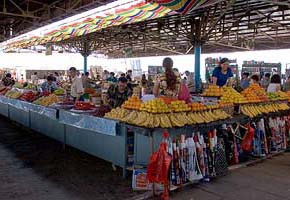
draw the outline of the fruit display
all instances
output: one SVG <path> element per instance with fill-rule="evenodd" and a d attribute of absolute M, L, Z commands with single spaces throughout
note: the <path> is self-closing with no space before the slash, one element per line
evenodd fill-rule
<path fill-rule="evenodd" d="M 169 104 L 173 101 L 179 100 L 176 98 L 174 98 L 163 96 L 158 97 L 163 100 L 166 104 Z"/>
<path fill-rule="evenodd" d="M 13 99 L 18 99 L 22 94 L 22 93 L 16 90 L 10 90 L 6 92 L 5 96 Z"/>
<path fill-rule="evenodd" d="M 53 93 L 53 94 L 58 95 L 64 95 L 66 93 L 65 89 L 61 88 L 56 89 Z"/>
<path fill-rule="evenodd" d="M 94 116 L 99 117 L 104 117 L 106 113 L 110 112 L 111 110 L 109 106 L 102 106 L 98 107 L 94 115 Z"/>
<path fill-rule="evenodd" d="M 36 87 L 34 84 L 30 83 L 28 83 L 26 87 L 23 88 L 30 90 L 34 90 Z"/>
<path fill-rule="evenodd" d="M 193 112 L 206 110 L 207 109 L 205 105 L 201 103 L 197 102 L 191 102 L 193 103 L 189 103 L 189 105 L 191 108 L 191 109 Z"/>
<path fill-rule="evenodd" d="M 94 106 L 89 102 L 77 101 L 76 103 L 75 101 L 74 108 L 76 110 L 89 110 L 93 109 Z"/>
<path fill-rule="evenodd" d="M 126 101 L 123 103 L 122 108 L 129 109 L 140 110 L 142 102 L 141 99 L 136 96 L 133 96 L 131 97 Z"/>
<path fill-rule="evenodd" d="M 201 95 L 206 96 L 218 97 L 222 96 L 223 91 L 219 86 L 213 85 L 209 85 L 209 87 L 204 91 L 205 92 Z"/>
<path fill-rule="evenodd" d="M 171 111 L 168 106 L 162 99 L 158 98 L 151 100 L 146 102 L 142 104 L 141 105 L 140 109 L 141 111 L 145 111 L 151 113 L 167 113 Z"/>
<path fill-rule="evenodd" d="M 30 91 L 23 93 L 21 97 L 20 96 L 20 100 L 29 102 L 33 102 L 37 97 L 37 96 L 34 92 Z"/>
<path fill-rule="evenodd" d="M 16 83 L 12 86 L 15 88 L 22 89 L 24 88 L 22 84 L 20 83 Z"/>
<path fill-rule="evenodd" d="M 122 108 L 118 108 L 120 107 L 113 109 L 109 112 L 105 114 L 105 117 L 108 118 L 116 120 L 120 120 L 125 118 L 128 114 L 129 116 L 130 111 L 126 109 Z"/>
<path fill-rule="evenodd" d="M 48 106 L 50 105 L 58 102 L 58 98 L 55 94 L 51 94 L 48 96 L 43 96 L 34 101 L 33 103 L 38 104 L 36 105 Z"/>
<path fill-rule="evenodd" d="M 178 127 L 182 127 L 186 125 L 190 125 L 206 123 L 212 122 L 214 121 L 226 119 L 230 117 L 227 113 L 222 110 L 218 109 L 211 111 L 195 112 L 197 113 L 192 112 L 186 113 L 187 112 L 169 113 L 165 114 L 165 113 L 154 114 L 143 111 L 137 111 L 135 110 L 130 112 L 129 110 L 122 108 L 117 108 L 112 110 L 105 115 L 105 117 L 121 121 L 130 124 L 144 127 L 149 128 L 165 128 Z"/>
<path fill-rule="evenodd" d="M 264 89 L 262 88 L 257 84 L 251 84 L 249 87 L 242 91 L 242 95 L 247 99 L 248 103 L 253 103 L 264 102 L 268 102 L 269 100 L 269 99 Z"/>
<path fill-rule="evenodd" d="M 276 92 L 271 92 L 267 93 L 267 95 L 271 102 L 272 101 L 287 100 L 288 100 L 289 97 L 288 97 L 287 93 L 286 93 L 282 91 L 278 91 Z"/>
<path fill-rule="evenodd" d="M 12 88 L 8 87 L 1 87 L 0 90 L 0 95 L 4 95 Z"/>
<path fill-rule="evenodd" d="M 280 100 L 280 99 L 279 95 L 275 92 L 270 92 L 268 93 L 267 94 L 267 95 L 270 101 L 275 101 Z"/>
<path fill-rule="evenodd" d="M 191 108 L 188 104 L 187 105 L 185 101 L 179 100 L 175 100 L 177 101 L 172 101 L 168 106 L 170 110 L 171 108 L 171 111 L 176 112 L 183 112 L 190 111 L 191 109 Z"/>
<path fill-rule="evenodd" d="M 245 115 L 251 117 L 251 118 L 256 117 L 259 115 L 261 115 L 273 112 L 277 112 L 287 110 L 289 110 L 290 108 L 286 103 L 273 103 L 273 104 L 249 105 L 247 105 L 241 106 L 241 112 Z"/>
<path fill-rule="evenodd" d="M 231 87 L 223 87 L 223 92 L 222 96 L 220 100 L 221 103 L 227 103 L 242 104 L 247 103 L 247 99 L 242 95 L 234 89 Z"/>

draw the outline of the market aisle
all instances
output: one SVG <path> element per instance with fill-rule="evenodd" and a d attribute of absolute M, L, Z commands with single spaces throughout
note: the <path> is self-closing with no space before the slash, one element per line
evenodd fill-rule
<path fill-rule="evenodd" d="M 124 199 L 137 195 L 131 189 L 131 179 L 122 180 L 122 170 L 113 171 L 110 163 L 104 161 L 69 147 L 64 152 L 62 149 L 62 144 L 40 134 L 32 132 L 27 132 L 12 124 L 5 118 L 0 117 L 0 196 L 0 200 L 107 200 Z"/>
<path fill-rule="evenodd" d="M 182 191 L 176 192 L 171 196 L 173 200 L 244 200 L 282 200 L 290 199 L 290 160 L 290 153 L 284 153 L 284 154 L 273 158 L 262 163 L 260 163 L 250 167 L 238 169 L 233 171 L 228 175 L 222 178 L 220 178 L 209 184 L 202 184 L 195 186 L 192 188 L 187 188 Z"/>

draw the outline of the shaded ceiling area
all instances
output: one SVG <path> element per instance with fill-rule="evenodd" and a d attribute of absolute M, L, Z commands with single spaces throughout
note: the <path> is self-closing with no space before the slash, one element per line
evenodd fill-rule
<path fill-rule="evenodd" d="M 74 15 L 88 10 L 101 6 L 114 1 L 115 0 L 1 0 L 0 9 L 0 42 L 7 40 L 11 38 L 43 26 L 60 20 Z"/>
<path fill-rule="evenodd" d="M 90 42 L 91 50 L 106 54 L 111 57 L 117 57 L 154 56 L 172 54 L 182 55 L 186 54 L 193 53 L 195 45 L 202 44 L 202 53 L 224 52 L 250 50 L 262 50 L 290 48 L 290 2 L 286 0 L 226 0 L 224 1 L 215 1 L 215 3 L 193 11 L 184 16 L 178 14 L 148 21 L 104 29 L 92 34 L 82 37 L 71 39 L 58 44 L 68 49 L 72 47 L 82 48 L 84 41 Z"/>

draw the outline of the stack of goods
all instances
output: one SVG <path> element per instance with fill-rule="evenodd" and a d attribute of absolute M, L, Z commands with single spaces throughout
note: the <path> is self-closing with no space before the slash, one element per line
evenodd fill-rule
<path fill-rule="evenodd" d="M 190 106 L 192 111 L 194 112 L 198 111 L 202 111 L 207 110 L 206 106 L 204 104 L 197 102 L 193 102 L 188 105 Z"/>
<path fill-rule="evenodd" d="M 39 98 L 32 103 L 34 103 L 38 105 L 44 106 L 48 106 L 58 102 L 58 98 L 55 94 L 51 94 L 47 96 L 43 96 Z"/>
<path fill-rule="evenodd" d="M 89 102 L 77 101 L 76 103 L 75 101 L 74 108 L 76 110 L 81 110 L 86 111 L 91 110 L 95 107 Z"/>
<path fill-rule="evenodd" d="M 188 104 L 187 105 L 185 101 L 178 100 L 174 100 L 176 101 L 173 101 L 168 105 L 169 109 L 173 112 L 186 112 L 191 110 L 191 108 Z"/>
<path fill-rule="evenodd" d="M 234 89 L 230 87 L 223 87 L 223 93 L 221 98 L 220 101 L 222 104 L 231 103 L 237 104 L 241 104 L 248 103 L 247 99 L 239 93 Z"/>
<path fill-rule="evenodd" d="M 16 83 L 12 86 L 15 88 L 22 89 L 24 88 L 22 84 L 20 83 Z"/>
<path fill-rule="evenodd" d="M 0 95 L 5 95 L 7 91 L 8 92 L 11 88 L 3 86 L 3 87 L 0 88 Z"/>
<path fill-rule="evenodd" d="M 245 105 L 241 106 L 241 112 L 245 115 L 251 117 L 251 118 L 256 117 L 260 115 L 267 114 L 269 113 L 282 111 L 289 110 L 290 108 L 286 103 L 271 103 L 273 104 L 269 104 L 253 105 Z"/>
<path fill-rule="evenodd" d="M 35 90 L 36 88 L 37 87 L 33 84 L 31 83 L 27 83 L 29 84 L 25 87 L 24 88 L 24 89 L 31 90 Z"/>
<path fill-rule="evenodd" d="M 130 97 L 127 101 L 126 100 L 122 106 L 122 108 L 128 109 L 139 110 L 140 110 L 142 102 L 141 99 L 136 96 L 134 96 Z"/>
<path fill-rule="evenodd" d="M 150 101 L 144 102 L 146 103 L 141 104 L 141 108 L 140 109 L 141 111 L 145 111 L 149 113 L 167 113 L 171 112 L 171 111 L 168 106 L 164 101 L 165 100 L 159 99 L 161 98 L 157 98 L 155 99 L 154 99 Z"/>
<path fill-rule="evenodd" d="M 126 109 L 122 108 L 121 108 L 117 107 L 119 108 L 113 109 L 109 112 L 105 114 L 105 117 L 108 118 L 118 120 L 122 121 L 120 120 L 124 119 L 128 114 L 129 116 L 130 111 Z"/>
<path fill-rule="evenodd" d="M 222 110 L 218 109 L 198 112 L 186 112 L 191 110 L 190 106 L 189 106 L 182 101 L 172 101 L 170 105 L 165 104 L 162 99 L 154 99 L 141 104 L 140 111 L 134 109 L 131 113 L 129 110 L 122 108 L 123 109 L 118 108 L 113 110 L 105 115 L 108 118 L 119 120 L 127 123 L 139 126 L 151 128 L 155 128 L 159 127 L 163 128 L 180 127 L 187 125 L 207 123 L 219 120 L 223 120 L 229 118 L 230 116 Z"/>
<path fill-rule="evenodd" d="M 14 90 L 7 91 L 5 95 L 7 97 L 13 99 L 17 99 L 23 94 L 21 92 L 13 89 Z"/>
<path fill-rule="evenodd" d="M 246 98 L 249 103 L 268 102 L 269 100 L 269 99 L 264 89 L 262 88 L 257 84 L 251 84 L 248 88 L 242 91 L 242 95 Z"/>
<path fill-rule="evenodd" d="M 53 94 L 58 95 L 65 95 L 66 92 L 65 89 L 61 88 L 56 89 L 53 93 Z"/>
<path fill-rule="evenodd" d="M 99 117 L 104 117 L 106 113 L 110 112 L 111 110 L 109 106 L 102 105 L 98 107 L 97 107 L 96 111 L 94 115 L 94 116 Z"/>
<path fill-rule="evenodd" d="M 215 97 L 219 97 L 222 96 L 223 92 L 223 90 L 218 86 L 213 85 L 209 85 L 209 86 L 204 92 L 202 95 L 205 96 Z"/>
<path fill-rule="evenodd" d="M 21 95 L 20 100 L 30 102 L 34 102 L 32 101 L 36 100 L 37 96 L 34 92 L 30 91 L 26 92 L 24 92 L 22 96 Z"/>
<path fill-rule="evenodd" d="M 284 100 L 288 100 L 288 96 L 287 93 L 280 91 L 276 91 L 278 92 L 271 92 L 267 93 L 267 95 L 271 102 L 272 101 L 277 101 Z"/>

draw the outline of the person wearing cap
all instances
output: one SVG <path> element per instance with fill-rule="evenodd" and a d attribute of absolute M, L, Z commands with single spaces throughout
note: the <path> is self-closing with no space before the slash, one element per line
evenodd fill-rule
<path fill-rule="evenodd" d="M 84 90 L 81 78 L 80 79 L 77 75 L 77 71 L 75 67 L 71 67 L 69 70 L 70 76 L 72 82 L 71 87 L 71 96 L 73 97 L 74 101 L 79 100 L 80 98 L 83 94 Z"/>
<path fill-rule="evenodd" d="M 215 68 L 212 75 L 212 79 L 213 85 L 216 85 L 221 87 L 227 85 L 231 85 L 231 79 L 233 76 L 233 74 L 231 68 L 229 66 L 229 59 L 227 58 L 222 58 L 220 61 L 219 66 Z"/>
<path fill-rule="evenodd" d="M 120 77 L 118 80 L 118 84 L 114 84 L 110 86 L 107 92 L 107 96 L 109 103 L 109 105 L 113 108 L 119 107 L 132 95 L 132 91 L 129 89 L 127 85 L 128 81 L 125 77 Z"/>

